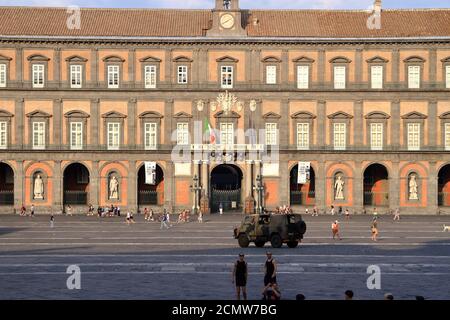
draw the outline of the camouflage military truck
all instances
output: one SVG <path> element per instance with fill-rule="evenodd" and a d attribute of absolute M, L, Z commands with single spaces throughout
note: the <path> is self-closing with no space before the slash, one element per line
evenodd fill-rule
<path fill-rule="evenodd" d="M 248 247 L 251 242 L 255 243 L 256 247 L 264 247 L 265 243 L 270 241 L 273 248 L 278 248 L 282 247 L 283 243 L 287 243 L 288 247 L 293 248 L 297 247 L 299 242 L 301 242 L 306 231 L 306 225 L 300 214 L 289 214 L 287 215 L 249 215 L 244 218 L 240 226 L 234 229 L 234 236 L 238 241 L 239 245 L 243 248 Z"/>

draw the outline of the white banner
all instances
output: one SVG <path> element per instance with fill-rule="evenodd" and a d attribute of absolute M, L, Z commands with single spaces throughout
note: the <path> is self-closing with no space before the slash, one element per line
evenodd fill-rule
<path fill-rule="evenodd" d="M 145 167 L 145 184 L 154 185 L 155 185 L 156 181 L 156 162 L 146 162 L 144 163 Z"/>
<path fill-rule="evenodd" d="M 305 184 L 310 177 L 310 162 L 299 162 L 298 165 L 298 179 L 297 183 L 300 184 Z"/>

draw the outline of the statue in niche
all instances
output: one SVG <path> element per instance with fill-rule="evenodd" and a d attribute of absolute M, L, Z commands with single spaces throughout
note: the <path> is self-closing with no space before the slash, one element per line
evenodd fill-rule
<path fill-rule="evenodd" d="M 409 200 L 418 200 L 418 185 L 416 180 L 416 176 L 417 175 L 413 174 L 410 176 L 409 183 Z"/>
<path fill-rule="evenodd" d="M 35 179 L 34 182 L 34 195 L 33 199 L 37 200 L 41 200 L 45 198 L 43 197 L 44 193 L 44 184 L 40 174 L 38 174 Z"/>
<path fill-rule="evenodd" d="M 341 175 L 339 175 L 336 180 L 334 185 L 335 191 L 335 200 L 344 200 L 344 185 L 345 183 Z"/>
<path fill-rule="evenodd" d="M 115 176 L 111 176 L 110 178 L 109 185 L 109 198 L 113 200 L 115 200 L 119 199 L 119 194 L 118 189 L 119 183 L 116 177 Z"/>

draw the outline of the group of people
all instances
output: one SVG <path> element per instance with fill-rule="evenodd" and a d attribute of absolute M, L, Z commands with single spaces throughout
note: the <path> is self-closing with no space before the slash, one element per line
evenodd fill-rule
<path fill-rule="evenodd" d="M 292 208 L 290 206 L 286 205 L 280 207 L 276 207 L 274 212 L 272 213 L 275 214 L 292 214 L 293 212 Z"/>
<path fill-rule="evenodd" d="M 35 212 L 35 208 L 34 204 L 31 204 L 30 210 L 28 214 L 26 207 L 22 204 L 21 208 L 20 209 L 20 216 L 25 216 L 29 215 L 30 217 L 34 217 Z"/>
<path fill-rule="evenodd" d="M 112 205 L 111 203 L 111 206 L 107 206 L 103 207 L 99 206 L 97 210 L 98 217 L 112 217 L 116 216 L 120 217 L 121 216 L 121 212 L 120 207 Z M 90 205 L 89 210 L 91 206 L 92 205 Z"/>
<path fill-rule="evenodd" d="M 281 300 L 281 291 L 277 283 L 277 264 L 275 260 L 272 256 L 272 252 L 266 252 L 267 258 L 264 267 L 264 287 L 262 291 L 262 300 Z M 248 266 L 243 253 L 239 253 L 239 258 L 234 264 L 232 275 L 232 281 L 236 288 L 236 296 L 239 301 L 241 298 L 241 292 L 244 300 L 247 300 L 247 291 L 246 289 L 248 277 Z"/>

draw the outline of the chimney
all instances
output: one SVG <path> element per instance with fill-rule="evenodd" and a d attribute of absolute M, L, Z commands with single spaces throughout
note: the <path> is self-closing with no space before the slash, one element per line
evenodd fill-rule
<path fill-rule="evenodd" d="M 382 0 L 375 0 L 374 5 L 374 11 L 377 12 L 381 12 L 382 8 Z"/>

